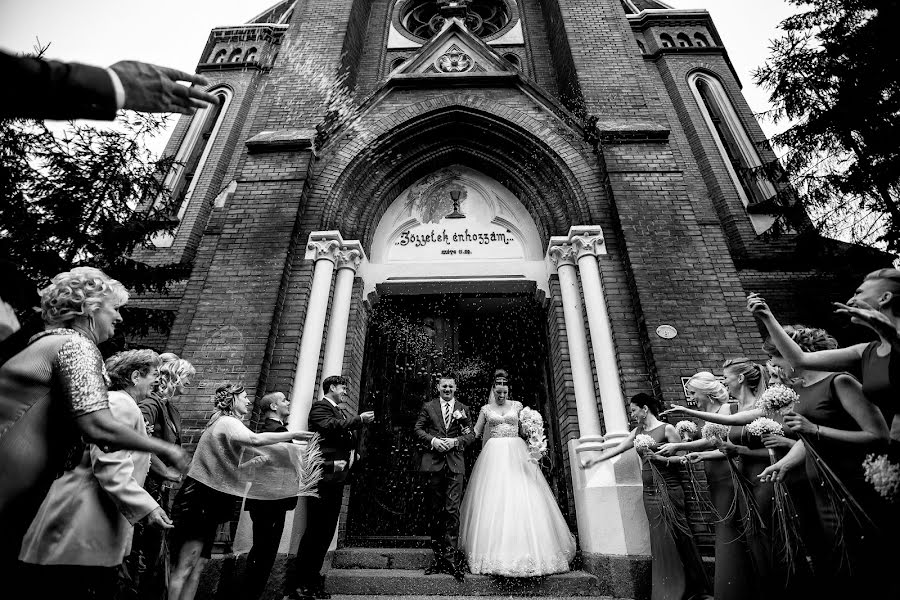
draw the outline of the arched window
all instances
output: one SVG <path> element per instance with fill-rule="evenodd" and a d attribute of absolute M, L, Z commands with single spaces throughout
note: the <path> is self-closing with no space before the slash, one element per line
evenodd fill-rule
<path fill-rule="evenodd" d="M 222 49 L 217 52 L 214 57 L 212 61 L 214 63 L 222 63 L 225 61 L 227 52 L 225 51 L 227 50 Z"/>
<path fill-rule="evenodd" d="M 703 34 L 698 32 L 694 34 L 695 45 L 701 47 L 707 47 L 710 45 L 707 39 Z"/>
<path fill-rule="evenodd" d="M 199 109 L 194 114 L 180 147 L 175 156 L 174 164 L 166 178 L 165 185 L 171 192 L 171 213 L 179 221 L 183 218 L 192 196 L 198 179 L 208 158 L 213 144 L 220 129 L 222 121 L 232 97 L 232 92 L 224 87 L 210 91 L 218 98 L 218 104 Z M 174 238 L 169 235 L 154 238 L 154 244 L 159 247 L 170 247 Z"/>
<path fill-rule="evenodd" d="M 516 54 L 512 53 L 508 53 L 503 56 L 507 61 L 513 65 L 516 69 L 520 69 L 520 62 L 519 58 Z"/>
<path fill-rule="evenodd" d="M 763 165 L 755 145 L 747 133 L 724 88 L 719 80 L 705 73 L 695 72 L 689 76 L 688 81 L 709 129 L 712 133 L 718 149 L 725 163 L 726 168 L 745 206 L 763 201 L 775 195 L 776 189 L 768 179 L 760 177 L 749 171 Z"/>
<path fill-rule="evenodd" d="M 257 49 L 254 47 L 249 49 L 244 57 L 244 62 L 251 62 L 256 61 L 257 57 Z"/>
<path fill-rule="evenodd" d="M 675 47 L 675 43 L 670 35 L 664 33 L 660 35 L 661 44 L 663 48 L 670 48 Z"/>
<path fill-rule="evenodd" d="M 681 47 L 690 47 L 693 45 L 687 35 L 683 33 L 679 33 L 677 36 L 678 46 Z"/>
<path fill-rule="evenodd" d="M 642 54 L 646 54 L 646 49 L 644 45 L 641 41 L 637 41 L 637 44 Z"/>
<path fill-rule="evenodd" d="M 229 59 L 229 62 L 241 62 L 243 53 L 240 48 L 235 48 L 232 52 Z"/>

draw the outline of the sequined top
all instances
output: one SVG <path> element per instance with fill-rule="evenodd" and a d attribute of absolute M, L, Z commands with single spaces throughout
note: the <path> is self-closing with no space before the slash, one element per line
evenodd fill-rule
<path fill-rule="evenodd" d="M 77 331 L 69 329 L 52 329 L 33 336 L 26 348 L 11 358 L 0 367 L 0 531 L 4 532 L 3 540 L 17 545 L 27 527 L 55 476 L 66 468 L 68 457 L 81 458 L 83 444 L 73 418 L 108 408 L 107 379 L 101 355 L 93 341 Z"/>
<path fill-rule="evenodd" d="M 496 412 L 494 408 L 489 404 L 484 405 L 480 411 L 479 420 L 479 424 L 483 426 L 482 439 L 485 444 L 489 439 L 497 437 L 517 437 L 519 430 L 519 421 L 518 417 L 523 405 L 517 401 L 510 401 L 511 408 L 503 414 Z M 475 431 L 479 430 L 478 424 Z"/>

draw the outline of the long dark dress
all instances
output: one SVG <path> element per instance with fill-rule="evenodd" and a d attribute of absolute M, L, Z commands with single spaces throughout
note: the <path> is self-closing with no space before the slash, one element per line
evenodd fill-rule
<path fill-rule="evenodd" d="M 836 597 L 873 597 L 884 592 L 887 579 L 892 575 L 884 559 L 895 554 L 886 547 L 886 539 L 877 530 L 886 507 L 872 487 L 865 482 L 862 463 L 868 453 L 880 451 L 879 447 L 860 444 L 851 444 L 808 435 L 806 443 L 812 446 L 826 464 L 875 522 L 876 528 L 860 524 L 845 510 L 842 515 L 836 510 L 829 492 L 829 486 L 824 484 L 812 452 L 808 452 L 805 467 L 814 498 L 818 521 L 824 543 L 813 549 L 813 555 L 815 574 L 821 585 Z M 861 430 L 855 420 L 844 409 L 834 390 L 834 380 L 844 373 L 833 373 L 823 379 L 808 386 L 798 387 L 799 400 L 793 410 L 819 426 L 851 431 Z"/>
<path fill-rule="evenodd" d="M 783 587 L 783 577 L 774 563 L 772 539 L 773 523 L 774 483 L 760 481 L 759 476 L 771 463 L 769 456 L 758 456 L 742 455 L 734 459 L 742 476 L 749 482 L 752 495 L 762 521 L 763 527 L 758 527 L 754 533 L 745 533 L 743 541 L 749 561 L 743 567 L 752 571 L 755 583 L 752 587 L 754 595 L 745 597 L 766 598 L 775 598 Z M 729 431 L 729 442 L 755 450 L 766 448 L 760 438 L 749 434 L 744 426 L 732 426 Z M 738 502 L 737 507 L 739 516 L 744 524 L 749 520 L 747 502 Z"/>
<path fill-rule="evenodd" d="M 718 599 L 731 600 L 760 599 L 757 582 L 752 569 L 748 568 L 750 561 L 746 545 L 742 539 L 738 514 L 725 519 L 730 510 L 734 497 L 730 467 L 724 457 L 720 460 L 712 460 L 704 461 L 707 484 L 711 501 L 720 519 L 715 524 L 715 556 L 714 597 Z M 734 406 L 730 405 L 733 413 Z"/>
<path fill-rule="evenodd" d="M 877 351 L 882 342 L 874 341 L 867 345 L 862 354 L 861 361 L 862 387 L 865 397 L 880 409 L 891 431 L 891 440 L 895 443 L 900 443 L 900 419 L 892 426 L 896 416 L 900 409 L 900 385 L 896 385 L 900 379 L 900 358 L 894 350 L 886 356 L 879 356 Z"/>
<path fill-rule="evenodd" d="M 679 466 L 654 463 L 655 470 L 660 474 L 680 525 L 674 526 L 665 518 L 654 472 L 647 460 L 642 463 L 643 502 L 650 526 L 650 534 L 652 566 L 652 600 L 680 600 L 709 594 L 710 586 L 703 567 L 702 561 L 692 535 L 681 530 L 688 528 L 684 497 Z M 664 423 L 646 432 L 640 426 L 637 433 L 650 435 L 658 445 L 667 442 Z"/>

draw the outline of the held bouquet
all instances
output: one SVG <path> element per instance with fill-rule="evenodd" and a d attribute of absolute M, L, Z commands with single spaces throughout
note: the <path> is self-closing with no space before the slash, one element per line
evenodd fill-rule
<path fill-rule="evenodd" d="M 750 434 L 761 438 L 766 435 L 784 435 L 782 425 L 772 419 L 765 417 L 759 417 L 752 422 L 746 427 L 746 431 Z M 773 448 L 768 448 L 771 463 L 774 464 L 777 460 Z"/>
<path fill-rule="evenodd" d="M 540 461 L 547 453 L 547 443 L 544 428 L 543 420 L 539 412 L 527 407 L 522 409 L 519 415 L 520 425 L 522 431 L 525 435 L 529 454 L 529 461 L 536 463 Z"/>
<path fill-rule="evenodd" d="M 712 441 L 713 443 L 717 443 L 726 440 L 728 435 L 729 430 L 728 426 L 720 424 L 708 422 L 701 428 L 701 436 L 705 439 Z"/>
<path fill-rule="evenodd" d="M 768 387 L 758 400 L 755 406 L 768 414 L 785 414 L 792 411 L 795 404 L 799 399 L 798 394 L 792 389 L 780 384 Z"/>
<path fill-rule="evenodd" d="M 643 455 L 654 450 L 657 444 L 651 436 L 646 434 L 637 434 L 633 443 L 635 449 L 639 454 Z"/>
<path fill-rule="evenodd" d="M 891 502 L 896 502 L 900 497 L 900 465 L 889 461 L 888 455 L 883 455 L 877 456 L 873 454 L 869 454 L 863 463 L 865 480 L 873 486 L 874 488 L 882 497 Z"/>
<path fill-rule="evenodd" d="M 682 440 L 682 441 L 687 442 L 692 441 L 697 433 L 697 426 L 693 421 L 683 420 L 677 423 L 675 427 L 677 433 Z"/>

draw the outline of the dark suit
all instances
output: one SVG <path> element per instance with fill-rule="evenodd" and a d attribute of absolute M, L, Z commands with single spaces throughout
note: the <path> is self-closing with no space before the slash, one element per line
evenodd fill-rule
<path fill-rule="evenodd" d="M 449 429 L 445 427 L 440 398 L 424 403 L 415 425 L 415 434 L 424 445 L 421 458 L 420 471 L 428 474 L 431 523 L 430 533 L 436 563 L 453 563 L 458 545 L 460 503 L 462 496 L 465 470 L 464 449 L 475 439 L 471 427 L 471 415 L 468 407 L 454 399 L 453 411 L 463 411 L 467 417 L 464 424 L 452 417 Z M 436 451 L 431 445 L 433 438 L 457 438 L 460 445 L 446 452 Z"/>
<path fill-rule="evenodd" d="M 309 497 L 307 501 L 306 528 L 300 542 L 294 566 L 293 576 L 287 579 L 286 592 L 290 593 L 294 588 L 317 588 L 320 584 L 319 573 L 336 527 L 340 513 L 345 482 L 348 476 L 351 451 L 355 449 L 357 441 L 354 431 L 362 426 L 361 418 L 332 405 L 328 400 L 323 398 L 312 404 L 308 418 L 309 430 L 321 434 L 320 447 L 323 455 L 325 472 L 318 488 L 319 498 Z M 339 460 L 347 461 L 347 465 L 341 473 L 334 470 L 334 462 Z"/>
<path fill-rule="evenodd" d="M 264 591 L 277 553 L 284 526 L 286 513 L 296 507 L 298 498 L 286 498 L 279 500 L 246 500 L 244 509 L 249 511 L 253 525 L 253 546 L 248 554 L 245 576 L 245 598 L 252 600 L 260 597 Z M 268 417 L 264 422 L 260 431 L 265 432 L 284 432 L 288 431 L 282 422 Z"/>
<path fill-rule="evenodd" d="M 21 117 L 43 119 L 66 119 L 83 118 L 109 120 L 114 119 L 117 111 L 115 90 L 109 73 L 103 68 L 76 63 L 67 63 L 31 57 L 16 56 L 0 51 L 0 70 L 3 74 L 7 92 L 0 94 L 0 117 L 6 118 Z"/>

